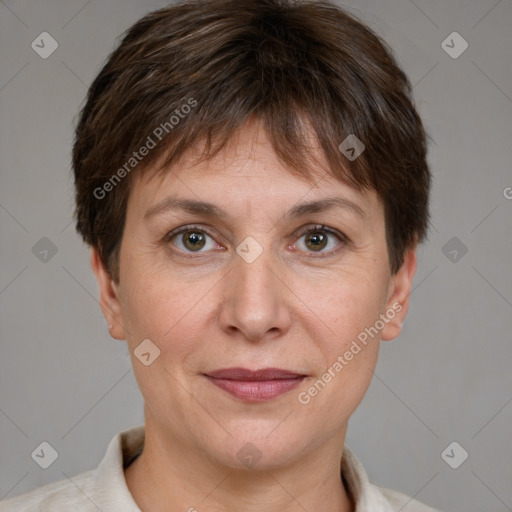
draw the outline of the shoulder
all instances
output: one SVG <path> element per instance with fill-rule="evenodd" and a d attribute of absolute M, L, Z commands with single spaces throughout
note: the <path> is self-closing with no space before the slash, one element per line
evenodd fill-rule
<path fill-rule="evenodd" d="M 393 510 L 405 512 L 442 512 L 437 509 L 435 509 L 420 502 L 401 492 L 381 486 L 373 485 L 384 497 L 389 503 L 392 506 Z"/>
<path fill-rule="evenodd" d="M 0 502 L 0 512 L 26 512 L 30 511 L 47 512 L 82 512 L 97 511 L 97 507 L 89 496 L 92 495 L 94 471 L 92 470 L 73 477 L 69 479 L 65 479 L 39 487 L 29 492 Z"/>
<path fill-rule="evenodd" d="M 124 468 L 141 450 L 144 442 L 145 432 L 144 424 L 117 433 L 111 440 L 104 456 L 98 467 L 71 477 L 64 474 L 67 478 L 37 488 L 29 492 L 0 502 L 0 512 L 98 512 L 98 510 L 119 510 L 123 512 L 140 512 L 127 487 L 124 475 Z"/>

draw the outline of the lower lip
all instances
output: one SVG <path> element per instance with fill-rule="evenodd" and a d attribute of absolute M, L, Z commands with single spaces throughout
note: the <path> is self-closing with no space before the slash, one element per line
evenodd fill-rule
<path fill-rule="evenodd" d="M 216 378 L 206 376 L 212 383 L 239 399 L 246 401 L 260 402 L 272 399 L 280 395 L 290 391 L 296 387 L 304 380 L 304 376 L 286 379 L 277 379 L 265 381 L 244 381 Z"/>

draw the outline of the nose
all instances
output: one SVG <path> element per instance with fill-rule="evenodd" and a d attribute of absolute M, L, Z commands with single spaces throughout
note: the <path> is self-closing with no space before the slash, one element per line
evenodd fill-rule
<path fill-rule="evenodd" d="M 231 336 L 235 335 L 253 342 L 260 342 L 266 339 L 278 337 L 284 334 L 289 330 L 291 325 L 290 298 L 293 294 L 287 286 L 280 260 L 274 255 L 270 249 L 266 249 L 253 260 L 243 257 L 243 252 L 235 254 L 232 268 L 223 281 L 224 288 L 220 314 L 220 327 Z"/>

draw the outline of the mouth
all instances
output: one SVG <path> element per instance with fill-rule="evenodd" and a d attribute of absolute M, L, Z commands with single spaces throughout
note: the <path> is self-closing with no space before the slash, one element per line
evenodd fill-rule
<path fill-rule="evenodd" d="M 306 375 L 278 368 L 268 368 L 254 371 L 244 368 L 232 368 L 222 369 L 203 374 L 212 384 L 241 400 L 249 402 L 258 402 L 267 401 L 290 391 L 300 384 L 306 377 Z"/>

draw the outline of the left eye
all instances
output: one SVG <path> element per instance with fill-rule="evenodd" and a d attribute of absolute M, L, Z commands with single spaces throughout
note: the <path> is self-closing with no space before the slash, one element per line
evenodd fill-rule
<path fill-rule="evenodd" d="M 312 229 L 309 229 L 302 234 L 299 240 L 305 237 L 304 244 L 308 249 L 313 250 L 310 252 L 331 253 L 336 252 L 336 248 L 329 250 L 323 251 L 324 248 L 329 245 L 329 241 L 334 237 L 338 239 L 338 242 L 342 244 L 347 241 L 345 236 L 332 229 L 325 226 L 316 226 Z"/>
<path fill-rule="evenodd" d="M 177 231 L 173 231 L 167 234 L 165 238 L 166 243 L 170 242 L 177 246 L 182 252 L 206 252 L 201 249 L 213 249 L 216 245 L 212 237 L 202 228 L 194 226 L 185 226 Z M 303 238 L 306 252 L 323 253 L 331 253 L 336 252 L 336 248 L 325 251 L 324 250 L 329 244 L 333 237 L 338 239 L 339 245 L 349 241 L 342 233 L 322 225 L 323 226 L 315 226 L 306 230 L 301 233 L 299 240 Z M 210 247 L 208 247 L 208 238 L 210 241 Z M 176 238 L 176 244 L 172 241 Z"/>

